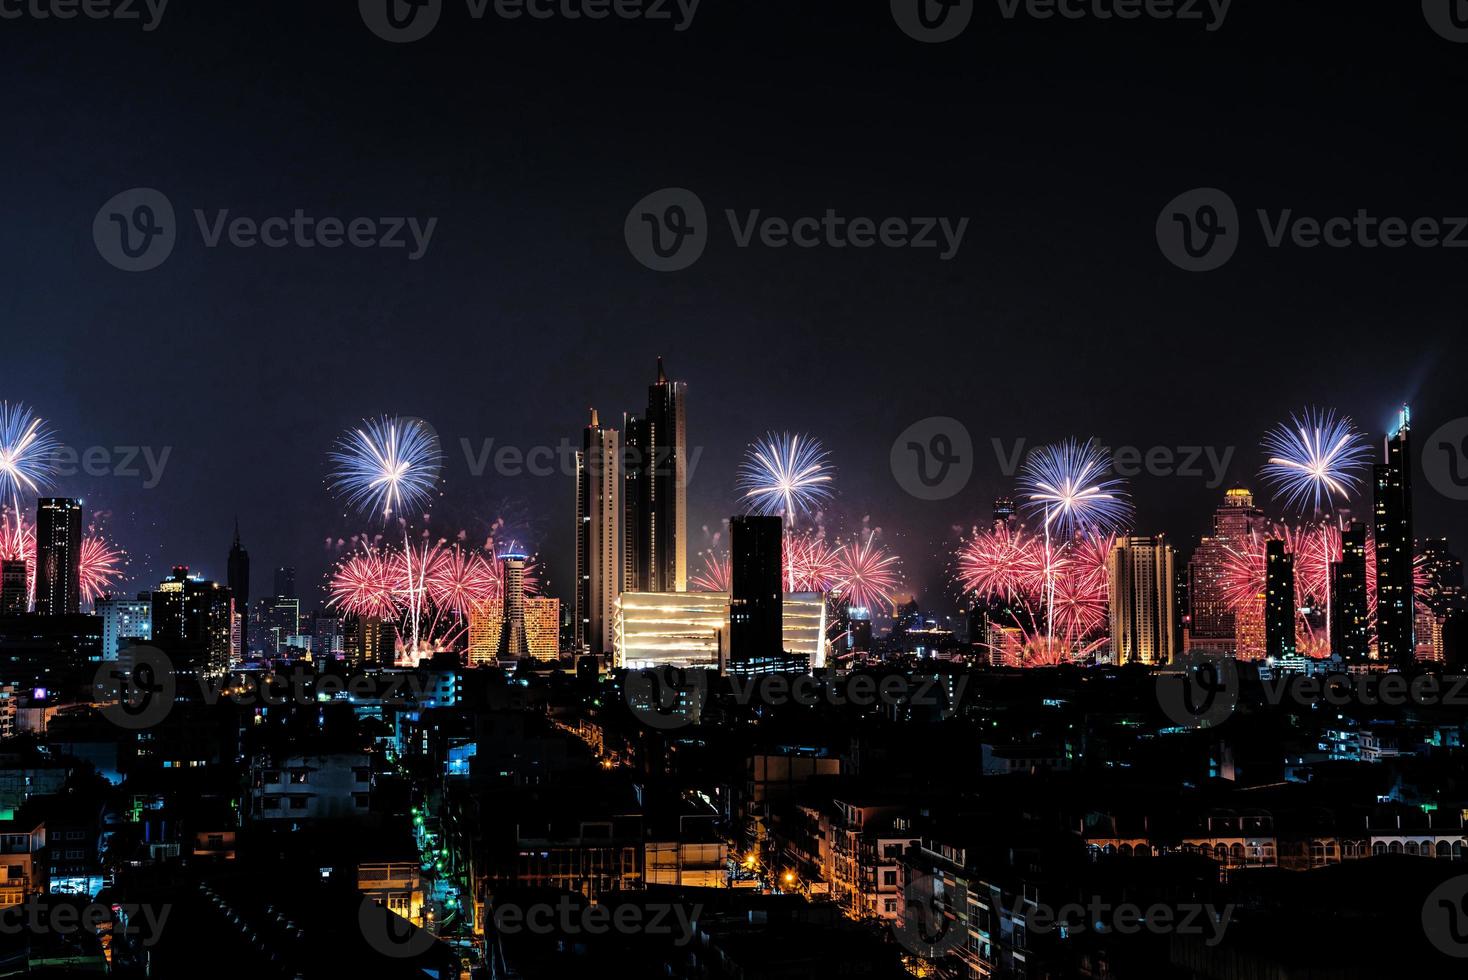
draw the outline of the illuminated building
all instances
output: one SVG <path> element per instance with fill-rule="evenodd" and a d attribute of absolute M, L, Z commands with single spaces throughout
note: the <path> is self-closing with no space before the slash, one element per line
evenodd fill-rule
<path fill-rule="evenodd" d="M 187 566 L 175 566 L 169 579 L 164 580 L 151 594 L 152 616 L 152 639 L 166 643 L 183 643 L 202 647 L 206 658 L 205 669 L 212 673 L 223 672 L 231 667 L 234 609 L 233 598 L 227 587 L 191 574 Z"/>
<path fill-rule="evenodd" d="M 133 639 L 145 641 L 152 639 L 152 601 L 145 592 L 134 599 L 101 599 L 96 602 L 94 613 L 102 622 L 102 654 L 104 660 L 116 660 L 126 640 Z"/>
<path fill-rule="evenodd" d="M 616 603 L 614 667 L 634 669 L 656 666 L 700 667 L 717 668 L 728 660 L 727 641 L 730 623 L 730 595 L 722 592 L 695 592 L 691 593 L 623 593 Z M 783 598 L 783 650 L 798 658 L 807 657 L 812 667 L 825 666 L 826 601 L 820 593 L 786 593 Z"/>
<path fill-rule="evenodd" d="M 28 583 L 28 566 L 24 560 L 0 560 L 0 616 L 15 616 L 25 614 L 29 608 Z"/>
<path fill-rule="evenodd" d="M 1238 650 L 1240 621 L 1227 602 L 1224 584 L 1229 553 L 1243 547 L 1252 534 L 1260 532 L 1267 524 L 1263 511 L 1255 506 L 1252 493 L 1245 488 L 1236 487 L 1226 491 L 1224 503 L 1214 512 L 1212 535 L 1202 539 L 1191 557 L 1188 568 L 1189 647 L 1207 649 L 1222 653 Z M 1248 639 L 1262 651 L 1263 634 Z M 1262 627 L 1262 618 L 1251 624 L 1247 612 L 1244 617 L 1245 624 Z"/>
<path fill-rule="evenodd" d="M 1342 532 L 1342 555 L 1339 561 L 1331 563 L 1331 652 L 1349 664 L 1363 663 L 1369 659 L 1369 638 L 1366 527 L 1358 522 L 1354 522 Z"/>
<path fill-rule="evenodd" d="M 687 474 L 686 383 L 668 380 L 660 357 L 657 363 L 657 380 L 649 388 L 647 413 L 642 417 L 628 417 L 624 424 L 626 450 L 623 495 L 625 556 L 623 590 L 638 592 L 686 591 L 687 584 Z"/>
<path fill-rule="evenodd" d="M 560 603 L 558 599 L 525 596 L 523 583 L 525 556 L 507 555 L 502 558 L 505 600 L 494 600 L 475 607 L 470 611 L 469 640 L 469 657 L 471 664 L 493 664 L 502 660 L 513 661 L 525 657 L 543 661 L 555 661 L 559 659 Z"/>
<path fill-rule="evenodd" d="M 1113 650 L 1116 663 L 1166 664 L 1175 659 L 1177 631 L 1175 556 L 1164 535 L 1119 537 L 1111 554 L 1110 565 L 1110 616 Z"/>
<path fill-rule="evenodd" d="M 1015 502 L 1012 497 L 1004 496 L 996 497 L 993 503 L 993 525 L 996 530 L 1001 528 L 1011 531 L 1016 530 L 1019 524 L 1019 517 Z"/>
<path fill-rule="evenodd" d="M 613 608 L 621 585 L 622 565 L 620 521 L 621 517 L 621 453 L 618 430 L 602 428 L 593 408 L 590 423 L 583 432 L 583 445 L 576 457 L 576 585 L 574 619 L 574 647 L 577 652 L 609 657 L 612 648 Z"/>
<path fill-rule="evenodd" d="M 1294 656 L 1297 651 L 1294 556 L 1286 551 L 1286 542 L 1272 538 L 1266 544 L 1266 598 L 1265 615 L 1266 655 L 1273 659 Z"/>
<path fill-rule="evenodd" d="M 730 520 L 730 582 L 731 588 L 729 638 L 730 661 L 736 662 L 779 655 L 782 651 L 782 629 L 783 523 L 780 517 L 760 516 L 737 516 Z"/>
<path fill-rule="evenodd" d="M 1378 656 L 1382 660 L 1404 666 L 1413 660 L 1415 653 L 1414 633 L 1413 528 L 1411 491 L 1410 410 L 1404 406 L 1400 413 L 1397 428 L 1386 440 L 1384 462 L 1376 464 L 1373 469 L 1375 491 L 1374 506 L 1376 563 Z"/>
<path fill-rule="evenodd" d="M 346 623 L 346 634 L 344 646 L 353 662 L 359 666 L 380 666 L 393 664 L 396 641 L 396 629 L 394 625 L 377 617 L 352 617 Z"/>
<path fill-rule="evenodd" d="M 871 612 L 865 607 L 855 606 L 848 609 L 849 623 L 849 629 L 846 646 L 850 650 L 856 652 L 868 652 L 872 649 L 873 631 Z"/>
<path fill-rule="evenodd" d="M 83 514 L 80 500 L 69 498 L 41 498 L 38 502 L 36 528 L 35 611 L 37 615 L 77 615 L 80 611 L 80 582 L 79 575 Z"/>

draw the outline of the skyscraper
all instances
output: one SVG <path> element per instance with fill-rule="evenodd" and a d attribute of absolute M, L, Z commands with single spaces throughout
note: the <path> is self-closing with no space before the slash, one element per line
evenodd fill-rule
<path fill-rule="evenodd" d="M 687 479 L 686 384 L 668 380 L 661 357 L 657 363 L 657 380 L 649 388 L 647 413 L 643 418 L 630 417 L 625 420 L 625 483 L 623 487 L 625 556 L 624 590 L 646 592 L 687 591 Z"/>
<path fill-rule="evenodd" d="M 1331 651 L 1349 664 L 1365 663 L 1369 658 L 1369 637 L 1366 526 L 1358 522 L 1353 523 L 1342 532 L 1342 554 L 1340 560 L 1331 564 Z"/>
<path fill-rule="evenodd" d="M 759 658 L 776 657 L 783 653 L 783 593 L 782 589 L 783 523 L 780 517 L 762 516 L 737 516 L 730 520 L 731 585 L 729 654 L 731 662 L 737 663 Z"/>
<path fill-rule="evenodd" d="M 1111 598 L 1110 615 L 1113 650 L 1116 663 L 1166 664 L 1174 659 L 1177 646 L 1177 619 L 1175 554 L 1164 535 L 1119 537 L 1111 554 L 1110 567 Z"/>
<path fill-rule="evenodd" d="M 97 600 L 94 613 L 102 620 L 102 656 L 104 660 L 116 660 L 126 641 L 132 639 L 146 641 L 152 639 L 152 608 L 151 595 L 143 593 L 134 598 L 109 598 Z"/>
<path fill-rule="evenodd" d="M 1261 531 L 1266 523 L 1263 511 L 1255 506 L 1252 493 L 1244 487 L 1234 487 L 1226 492 L 1224 501 L 1215 511 L 1211 536 L 1202 539 L 1188 562 L 1189 646 L 1222 653 L 1235 652 L 1239 649 L 1239 619 L 1227 601 L 1225 583 L 1230 553 L 1240 551 L 1252 535 Z"/>
<path fill-rule="evenodd" d="M 618 431 L 600 426 L 597 412 L 592 409 L 590 423 L 583 432 L 583 445 L 576 458 L 576 547 L 575 646 L 577 652 L 609 657 L 612 653 L 614 608 L 624 570 L 621 549 L 621 454 Z"/>
<path fill-rule="evenodd" d="M 193 648 L 202 658 L 201 667 L 211 673 L 221 673 L 234 665 L 230 662 L 234 651 L 234 604 L 232 595 L 227 587 L 191 574 L 187 566 L 175 566 L 170 577 L 159 584 L 151 594 L 152 616 L 152 637 L 155 642 L 182 645 Z"/>
<path fill-rule="evenodd" d="M 1266 595 L 1265 618 L 1266 654 L 1269 658 L 1291 657 L 1297 654 L 1294 556 L 1286 550 L 1286 542 L 1276 539 L 1266 541 Z"/>
<path fill-rule="evenodd" d="M 276 569 L 274 575 L 275 590 L 274 595 L 282 598 L 297 599 L 296 582 L 296 569 L 291 566 L 283 566 Z"/>
<path fill-rule="evenodd" d="M 80 593 L 79 574 L 83 513 L 80 500 L 69 498 L 41 498 L 38 502 L 36 529 L 36 575 L 35 612 L 39 615 L 74 615 L 80 612 Z"/>
<path fill-rule="evenodd" d="M 227 577 L 228 585 L 234 597 L 236 608 L 242 613 L 248 609 L 250 572 L 249 553 L 242 546 L 238 521 L 236 519 L 233 542 L 228 556 L 227 569 Z"/>
<path fill-rule="evenodd" d="M 1374 510 L 1376 562 L 1378 657 L 1401 666 L 1409 665 L 1415 657 L 1413 583 L 1413 529 L 1411 491 L 1410 410 L 1404 406 L 1400 413 L 1397 427 L 1386 439 L 1384 461 L 1373 467 L 1375 494 Z"/>
<path fill-rule="evenodd" d="M 0 560 L 0 616 L 16 616 L 25 614 L 29 610 L 28 578 L 29 572 L 26 560 Z"/>

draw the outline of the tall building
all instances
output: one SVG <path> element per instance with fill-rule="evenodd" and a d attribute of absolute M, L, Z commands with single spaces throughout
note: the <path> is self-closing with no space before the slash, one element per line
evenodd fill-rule
<path fill-rule="evenodd" d="M 659 357 L 656 382 L 649 387 L 647 412 L 642 418 L 628 417 L 624 424 L 626 452 L 623 495 L 625 555 L 624 590 L 647 592 L 687 591 L 687 476 L 686 383 L 669 381 Z"/>
<path fill-rule="evenodd" d="M 618 668 L 638 669 L 659 666 L 719 668 L 729 660 L 730 594 L 726 592 L 622 593 L 616 604 L 615 645 L 612 666 Z M 807 662 L 813 667 L 825 666 L 827 625 L 825 595 L 818 593 L 787 593 L 783 595 L 781 623 L 783 651 Z"/>
<path fill-rule="evenodd" d="M 996 529 L 1002 527 L 1011 531 L 1015 530 L 1019 523 L 1019 516 L 1014 499 L 1007 496 L 996 497 L 993 503 L 993 524 Z"/>
<path fill-rule="evenodd" d="M 283 566 L 276 569 L 274 575 L 274 596 L 297 600 L 298 596 L 296 589 L 296 569 L 291 566 Z"/>
<path fill-rule="evenodd" d="M 187 566 L 175 566 L 169 578 L 160 583 L 151 595 L 152 615 L 152 637 L 155 642 L 185 645 L 197 649 L 203 656 L 201 667 L 214 674 L 229 670 L 234 649 L 234 604 L 232 595 L 227 587 L 191 574 Z"/>
<path fill-rule="evenodd" d="M 1109 570 L 1111 590 L 1110 609 L 1111 634 L 1115 661 L 1121 663 L 1165 664 L 1174 660 L 1177 649 L 1177 619 L 1175 554 L 1164 535 L 1119 537 L 1112 551 Z"/>
<path fill-rule="evenodd" d="M 471 610 L 469 632 L 469 658 L 471 663 L 481 664 L 529 658 L 544 661 L 559 660 L 560 614 L 559 600 L 525 595 L 524 574 L 527 560 L 525 556 L 512 554 L 501 557 L 503 594 L 501 599 L 482 604 Z"/>
<path fill-rule="evenodd" d="M 1359 522 L 1353 522 L 1342 533 L 1342 552 L 1340 560 L 1331 564 L 1331 618 L 1330 629 L 1331 651 L 1349 664 L 1365 663 L 1370 656 L 1367 566 L 1367 528 Z"/>
<path fill-rule="evenodd" d="M 0 616 L 16 616 L 25 614 L 29 609 L 29 565 L 24 559 L 0 561 Z"/>
<path fill-rule="evenodd" d="M 731 590 L 729 651 L 730 661 L 736 663 L 756 658 L 775 657 L 783 653 L 783 610 L 782 606 L 783 524 L 781 518 L 770 516 L 737 516 L 730 520 L 730 578 Z"/>
<path fill-rule="evenodd" d="M 361 617 L 351 616 L 344 623 L 344 649 L 353 666 L 392 666 L 395 661 L 396 625 L 377 617 Z"/>
<path fill-rule="evenodd" d="M 38 502 L 36 532 L 35 612 L 39 615 L 79 615 L 81 602 L 79 574 L 83 513 L 80 500 L 69 498 L 41 498 Z"/>
<path fill-rule="evenodd" d="M 248 551 L 242 547 L 238 521 L 236 519 L 233 542 L 229 552 L 227 566 L 227 581 L 234 598 L 237 609 L 243 612 L 249 608 L 250 580 L 250 564 Z"/>
<path fill-rule="evenodd" d="M 1413 529 L 1411 491 L 1410 410 L 1404 406 L 1399 415 L 1397 428 L 1386 438 L 1384 460 L 1373 467 L 1375 494 L 1374 507 L 1377 591 L 1378 658 L 1401 665 L 1409 664 L 1415 656 L 1413 584 Z"/>
<path fill-rule="evenodd" d="M 1285 540 L 1272 539 L 1266 542 L 1266 596 L 1265 617 L 1266 655 L 1271 658 L 1292 657 L 1297 653 L 1294 555 L 1287 551 Z"/>
<path fill-rule="evenodd" d="M 1237 652 L 1239 645 L 1238 617 L 1227 601 L 1225 585 L 1227 567 L 1231 553 L 1240 552 L 1251 536 L 1263 532 L 1267 522 L 1263 511 L 1255 506 L 1252 493 L 1242 486 L 1226 491 L 1224 502 L 1215 510 L 1211 535 L 1203 538 L 1191 557 L 1188 567 L 1188 596 L 1189 646 L 1224 652 Z M 1262 637 L 1258 637 L 1258 645 L 1262 648 Z"/>
<path fill-rule="evenodd" d="M 148 641 L 152 640 L 152 607 L 151 596 L 147 593 L 142 593 L 134 598 L 104 598 L 96 601 L 94 614 L 102 620 L 102 656 L 104 660 L 116 660 L 128 640 Z"/>
<path fill-rule="evenodd" d="M 612 653 L 614 608 L 624 570 L 621 549 L 621 453 L 618 430 L 601 427 L 597 412 L 593 408 L 589 425 L 584 429 L 582 448 L 576 456 L 576 545 L 575 648 L 577 652 L 609 657 Z"/>
<path fill-rule="evenodd" d="M 1436 538 L 1416 541 L 1414 579 L 1420 578 L 1416 591 L 1417 616 L 1416 659 L 1460 664 L 1463 653 L 1461 649 L 1465 620 L 1468 615 L 1468 599 L 1465 599 L 1463 562 L 1452 551 L 1446 538 Z"/>

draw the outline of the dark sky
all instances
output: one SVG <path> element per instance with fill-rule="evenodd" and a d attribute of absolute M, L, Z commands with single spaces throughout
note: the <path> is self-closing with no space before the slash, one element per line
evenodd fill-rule
<path fill-rule="evenodd" d="M 170 448 L 158 487 L 130 477 L 66 477 L 56 490 L 83 496 L 132 554 L 135 586 L 180 561 L 219 578 L 237 513 L 264 592 L 272 565 L 295 563 L 313 588 L 325 568 L 324 541 L 362 529 L 324 491 L 325 452 L 340 431 L 368 414 L 409 414 L 431 420 L 446 442 L 445 496 L 432 526 L 479 535 L 499 516 L 545 557 L 554 583 L 570 580 L 571 479 L 471 476 L 458 440 L 528 448 L 578 438 L 588 405 L 612 414 L 641 408 L 658 353 L 689 387 L 690 442 L 704 451 L 691 488 L 694 529 L 732 513 L 734 468 L 746 442 L 769 429 L 804 429 L 824 439 L 839 470 L 839 513 L 884 528 L 920 590 L 937 603 L 953 529 L 983 519 L 1003 480 L 989 442 L 1095 436 L 1113 445 L 1236 447 L 1230 479 L 1253 478 L 1262 431 L 1305 404 L 1340 408 L 1378 439 L 1399 401 L 1411 398 L 1421 434 L 1463 414 L 1465 251 L 1266 248 L 1253 210 L 1414 217 L 1468 215 L 1461 170 L 1468 47 L 1437 36 L 1416 3 L 1236 0 L 1217 32 L 1195 22 L 1004 19 L 989 1 L 957 41 L 925 46 L 898 31 L 885 1 L 704 0 L 686 32 L 666 22 L 470 19 L 463 0 L 449 0 L 437 30 L 416 44 L 389 44 L 367 31 L 354 2 L 171 2 L 156 31 L 117 21 L 0 20 L 0 114 L 7 140 L 0 166 L 0 397 L 34 404 L 70 446 Z M 969 217 L 963 249 L 946 263 L 932 251 L 735 248 L 723 209 L 781 215 Z M 398 249 L 204 248 L 192 209 L 243 214 L 438 218 L 427 255 L 413 263 Z M 670 185 L 694 189 L 715 219 L 712 244 L 692 269 L 660 275 L 636 263 L 623 240 L 623 218 L 642 196 Z M 1159 212 L 1172 197 L 1200 185 L 1226 189 L 1245 216 L 1244 244 L 1222 270 L 1193 275 L 1168 264 L 1153 234 Z M 974 481 L 957 498 L 930 504 L 903 493 L 887 464 L 892 441 L 907 425 L 934 414 L 960 418 L 980 449 Z M 140 185 L 165 192 L 183 224 L 176 250 L 159 269 L 130 275 L 103 262 L 92 240 L 92 218 L 112 195 Z M 1198 477 L 1135 480 L 1139 529 L 1195 538 L 1220 492 Z M 1419 531 L 1468 536 L 1464 508 L 1418 479 Z"/>

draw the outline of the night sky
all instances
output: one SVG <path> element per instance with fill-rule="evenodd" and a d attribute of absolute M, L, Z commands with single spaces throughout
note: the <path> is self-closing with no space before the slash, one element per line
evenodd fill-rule
<path fill-rule="evenodd" d="M 308 598 L 327 568 L 327 542 L 367 528 L 327 493 L 325 453 L 341 430 L 370 414 L 419 415 L 439 429 L 448 456 L 434 530 L 480 537 L 501 517 L 517 540 L 543 554 L 555 593 L 571 581 L 572 479 L 471 476 L 459 440 L 527 448 L 578 439 L 589 405 L 612 417 L 643 408 L 658 354 L 688 387 L 689 441 L 702 452 L 690 489 L 693 547 L 735 509 L 733 479 L 744 445 L 770 428 L 808 431 L 826 442 L 838 471 L 837 517 L 882 528 L 927 606 L 945 606 L 946 551 L 1006 484 L 990 443 L 1095 436 L 1111 445 L 1235 447 L 1228 479 L 1256 482 L 1261 433 L 1304 405 L 1338 407 L 1378 440 L 1402 400 L 1411 400 L 1420 435 L 1468 412 L 1463 383 L 1465 250 L 1266 248 L 1253 210 L 1437 218 L 1468 214 L 1462 175 L 1467 48 L 1429 30 L 1419 5 L 1236 0 L 1217 32 L 1197 22 L 1002 19 L 997 3 L 980 3 L 969 31 L 949 44 L 922 45 L 898 31 L 885 1 L 705 0 L 687 31 L 666 22 L 472 19 L 458 0 L 426 40 L 390 45 L 367 30 L 354 2 L 170 2 L 156 31 L 117 21 L 0 20 L 1 160 L 0 397 L 34 405 L 69 446 L 169 448 L 161 482 L 147 490 L 141 477 L 64 477 L 55 491 L 82 497 L 130 553 L 133 589 L 180 562 L 221 580 L 236 514 L 263 594 L 273 565 L 296 564 Z M 723 209 L 778 215 L 969 217 L 963 248 L 946 263 L 932 250 L 735 248 Z M 438 218 L 429 249 L 417 262 L 398 249 L 205 248 L 192 209 L 240 214 Z M 716 225 L 706 254 L 687 271 L 658 274 L 637 263 L 623 239 L 623 221 L 637 200 L 664 186 L 694 189 Z M 980 452 L 973 482 L 955 499 L 924 503 L 901 490 L 887 462 L 894 438 L 911 423 L 938 414 L 962 420 Z M 1245 217 L 1244 244 L 1222 270 L 1194 275 L 1161 255 L 1153 226 L 1170 198 L 1207 185 L 1227 190 Z M 165 192 L 183 224 L 174 254 L 155 271 L 127 274 L 105 263 L 92 240 L 92 219 L 111 196 L 140 185 Z M 1137 529 L 1193 541 L 1222 493 L 1204 477 L 1136 479 Z M 1465 505 L 1435 493 L 1418 471 L 1418 531 L 1468 541 Z"/>

